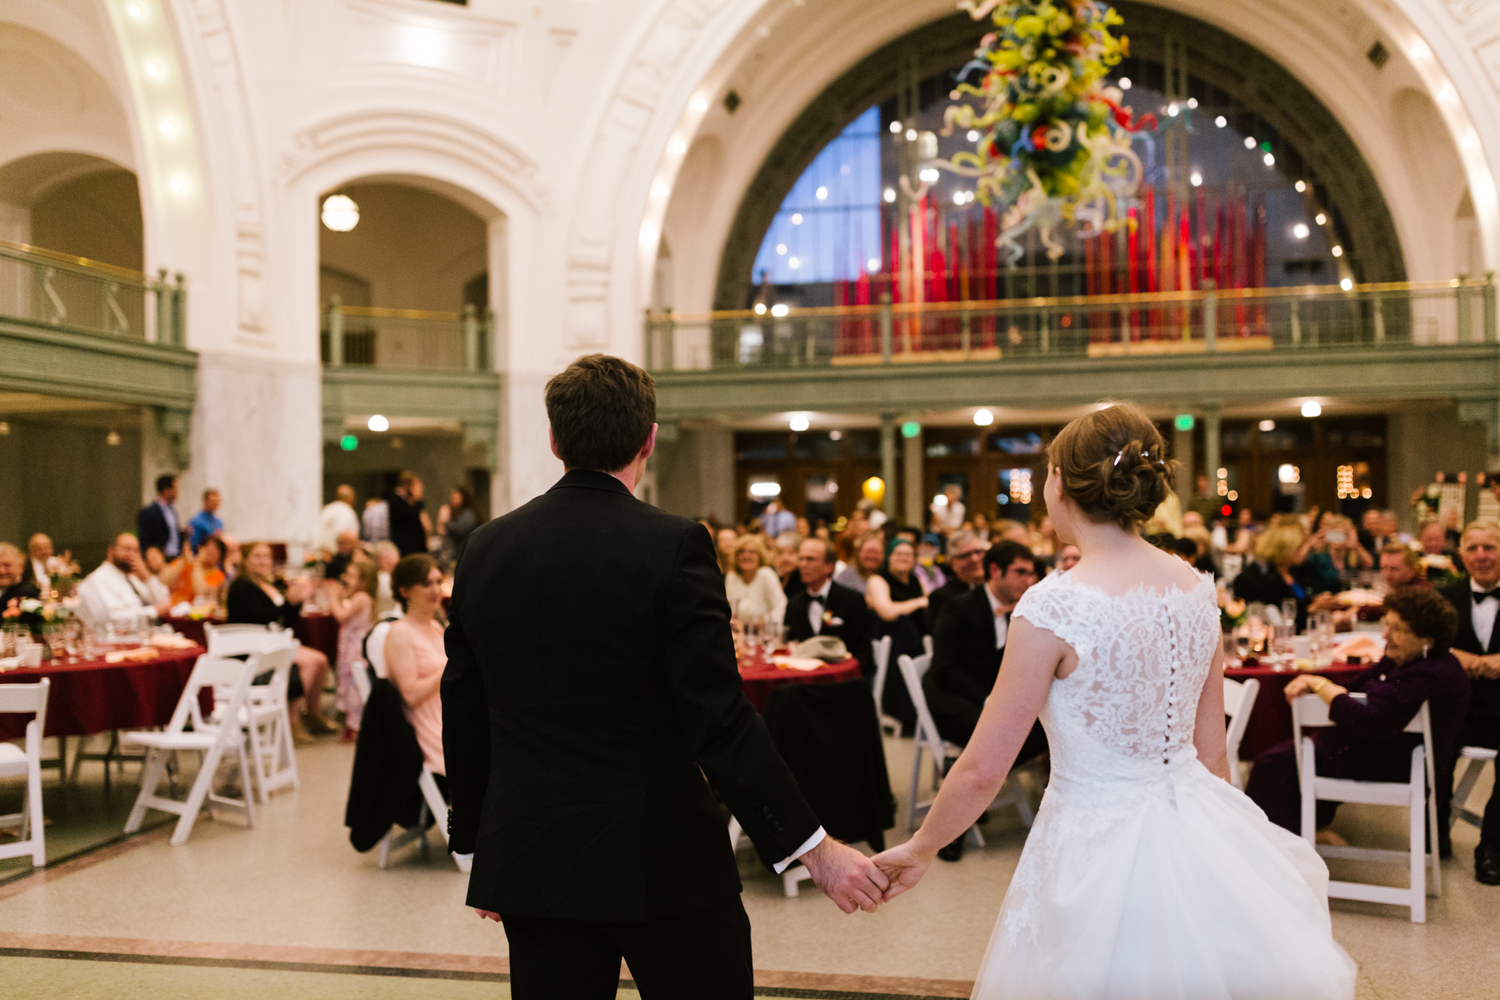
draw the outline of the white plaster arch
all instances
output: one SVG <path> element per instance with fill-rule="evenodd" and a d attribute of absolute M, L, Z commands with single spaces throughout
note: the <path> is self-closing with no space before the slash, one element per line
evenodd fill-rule
<path fill-rule="evenodd" d="M 815 5 L 787 5 L 768 0 L 742 0 L 728 8 L 681 0 L 664 4 L 621 71 L 609 79 L 613 97 L 596 135 L 632 152 L 617 169 L 621 180 L 603 188 L 614 202 L 609 232 L 570 227 L 567 268 L 570 343 L 607 345 L 630 357 L 640 354 L 639 311 L 649 297 L 658 237 L 671 199 L 652 195 L 659 184 L 673 185 L 685 152 L 700 134 L 715 133 L 724 143 L 724 169 L 709 181 L 716 188 L 707 211 L 694 216 L 694 233 L 672 233 L 677 259 L 719 255 L 742 194 L 778 137 L 807 103 L 865 53 L 955 9 L 950 0 L 835 0 Z M 1211 0 L 1156 0 L 1157 5 L 1211 22 L 1275 58 L 1308 87 L 1343 124 L 1366 159 L 1387 200 L 1414 279 L 1452 277 L 1423 271 L 1429 264 L 1422 199 L 1405 196 L 1410 185 L 1424 180 L 1408 176 L 1389 117 L 1388 91 L 1414 85 L 1434 94 L 1438 80 L 1450 80 L 1458 99 L 1445 102 L 1445 123 L 1456 148 L 1473 108 L 1485 109 L 1474 121 L 1476 141 L 1461 151 L 1488 267 L 1500 265 L 1500 210 L 1494 210 L 1491 164 L 1500 160 L 1500 101 L 1454 16 L 1461 4 L 1398 0 L 1398 10 L 1370 0 L 1334 6 L 1273 0 L 1227 5 Z M 1413 64 L 1409 53 L 1396 50 L 1372 93 L 1374 70 L 1363 57 L 1369 43 L 1382 36 L 1389 47 L 1426 34 L 1438 73 Z M 677 308 L 686 310 L 709 308 L 712 285 L 677 281 Z M 732 83 L 746 102 L 732 120 L 716 106 L 724 87 Z M 638 65 L 653 54 L 658 68 L 644 97 Z M 586 306 L 608 300 L 608 325 L 591 323 Z M 577 200 L 577 218 L 593 215 L 587 184 Z M 691 105 L 703 93 L 711 102 L 707 114 Z M 1491 73 L 1500 84 L 1500 56 L 1492 56 Z"/>

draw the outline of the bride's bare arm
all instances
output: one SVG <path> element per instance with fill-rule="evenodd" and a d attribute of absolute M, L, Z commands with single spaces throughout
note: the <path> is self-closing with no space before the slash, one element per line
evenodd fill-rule
<path fill-rule="evenodd" d="M 1223 651 L 1221 645 L 1216 648 L 1204 687 L 1200 695 L 1195 723 L 1194 742 L 1199 760 L 1213 773 L 1226 781 L 1230 780 L 1227 752 L 1223 693 Z"/>
<path fill-rule="evenodd" d="M 971 740 L 947 777 L 924 823 L 911 840 L 876 857 L 875 861 L 892 881 L 884 897 L 888 900 L 914 886 L 940 848 L 962 835 L 988 807 L 1000 789 L 1045 702 L 1056 672 L 1070 648 L 1052 633 L 1038 628 L 1022 618 L 1013 618 L 1010 625 L 1003 664 Z"/>

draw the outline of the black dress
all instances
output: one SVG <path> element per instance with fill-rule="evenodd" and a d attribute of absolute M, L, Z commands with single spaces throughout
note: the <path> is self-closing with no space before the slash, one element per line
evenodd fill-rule
<path fill-rule="evenodd" d="M 226 598 L 226 624 L 247 624 L 267 626 L 274 623 L 291 631 L 300 616 L 301 604 L 284 601 L 278 606 L 260 586 L 246 576 L 238 576 L 230 583 Z M 303 696 L 304 690 L 299 671 L 294 669 L 290 673 L 288 683 L 288 699 L 294 700 Z"/>
<path fill-rule="evenodd" d="M 916 712 L 897 665 L 899 656 L 906 655 L 914 658 L 924 655 L 926 651 L 923 638 L 928 632 L 925 610 L 919 609 L 913 613 L 902 615 L 892 622 L 872 613 L 875 639 L 891 636 L 892 641 L 881 705 L 883 713 L 899 720 L 904 734 L 915 730 Z M 878 575 L 888 583 L 892 603 L 899 603 L 924 596 L 921 584 L 914 572 L 905 583 L 883 568 Z"/>
<path fill-rule="evenodd" d="M 1289 598 L 1295 600 L 1298 608 L 1296 628 L 1299 633 L 1306 629 L 1308 608 L 1311 598 L 1319 589 L 1310 572 L 1303 567 L 1292 567 L 1293 582 L 1289 585 L 1275 567 L 1256 561 L 1245 567 L 1235 579 L 1233 585 L 1234 597 L 1252 603 L 1260 603 L 1279 607 L 1282 602 Z"/>

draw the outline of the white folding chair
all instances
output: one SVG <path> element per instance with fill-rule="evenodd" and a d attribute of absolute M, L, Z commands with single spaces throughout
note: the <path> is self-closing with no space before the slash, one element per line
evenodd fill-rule
<path fill-rule="evenodd" d="M 41 747 L 51 680 L 44 678 L 33 684 L 0 684 L 0 713 L 35 714 L 35 718 L 26 724 L 23 749 L 10 742 L 0 743 L 0 777 L 26 776 L 27 790 L 20 813 L 0 816 L 0 826 L 18 826 L 18 841 L 0 846 L 0 859 L 31 855 L 33 866 L 42 867 L 46 861 L 41 779 Z"/>
<path fill-rule="evenodd" d="M 122 743 L 146 748 L 140 792 L 125 826 L 126 834 L 138 831 L 149 807 L 180 816 L 170 843 L 178 846 L 186 841 L 204 803 L 244 810 L 249 826 L 254 827 L 254 802 L 250 788 L 251 774 L 246 752 L 246 738 L 240 723 L 212 724 L 200 711 L 199 696 L 202 688 L 229 690 L 229 697 L 218 717 L 227 720 L 239 720 L 247 702 L 251 676 L 260 671 L 260 653 L 241 661 L 205 654 L 198 660 L 171 719 L 163 731 L 129 732 L 122 735 Z M 198 752 L 201 764 L 185 802 L 155 794 L 166 774 L 168 756 L 184 750 Z M 229 752 L 236 753 L 243 794 L 239 800 L 213 793 L 211 789 L 220 760 Z"/>
<path fill-rule="evenodd" d="M 1435 785 L 1429 706 L 1424 702 L 1404 731 L 1422 734 L 1422 743 L 1413 748 L 1408 782 L 1379 782 L 1319 777 L 1313 739 L 1303 734 L 1303 727 L 1331 725 L 1327 704 L 1315 695 L 1304 695 L 1293 702 L 1293 727 L 1298 756 L 1302 803 L 1301 834 L 1324 857 L 1409 865 L 1410 887 L 1402 888 L 1341 881 L 1329 881 L 1328 897 L 1392 904 L 1410 908 L 1412 922 L 1425 923 L 1426 896 L 1441 896 L 1441 870 L 1437 853 L 1438 833 L 1435 795 L 1428 793 Z M 1410 847 L 1404 851 L 1322 845 L 1316 845 L 1316 802 L 1320 800 L 1408 807 Z"/>
<path fill-rule="evenodd" d="M 924 750 L 933 757 L 933 785 L 936 790 L 950 763 L 960 755 L 963 748 L 942 739 L 928 708 L 922 686 L 922 678 L 931 666 L 932 659 L 930 655 L 913 658 L 903 655 L 898 657 L 898 666 L 917 715 L 917 725 L 914 742 L 912 771 L 908 802 L 908 834 L 915 831 L 918 818 L 929 810 L 934 800 L 919 801 L 920 772 Z M 989 809 L 1009 805 L 1015 807 L 1024 826 L 1030 829 L 1035 814 L 1026 791 L 1014 771 L 1009 774 Z M 969 832 L 978 847 L 984 847 L 983 834 L 974 825 Z"/>
<path fill-rule="evenodd" d="M 872 649 L 875 672 L 873 683 L 873 692 L 878 722 L 882 730 L 895 734 L 900 732 L 900 721 L 883 714 L 883 692 L 886 682 L 893 639 L 890 635 L 872 641 Z"/>
<path fill-rule="evenodd" d="M 265 803 L 270 792 L 289 784 L 294 790 L 301 787 L 290 723 L 290 713 L 286 694 L 289 677 L 299 643 L 290 631 L 273 626 L 206 624 L 205 633 L 209 654 L 222 657 L 261 656 L 261 663 L 256 675 L 271 671 L 271 676 L 263 683 L 251 683 L 247 693 L 247 702 L 240 717 L 249 742 L 259 801 Z M 216 693 L 215 719 L 223 719 L 227 692 L 219 689 Z"/>
<path fill-rule="evenodd" d="M 1451 828 L 1457 821 L 1461 819 L 1477 827 L 1481 825 L 1482 815 L 1467 808 L 1467 801 L 1486 764 L 1494 764 L 1498 752 L 1490 748 L 1469 746 L 1461 748 L 1459 758 L 1468 762 L 1454 789 L 1448 821 Z"/>
<path fill-rule="evenodd" d="M 208 654 L 223 657 L 231 657 L 247 655 L 290 642 L 296 647 L 296 639 L 289 631 L 274 625 L 266 626 L 243 624 L 221 624 L 205 623 L 205 636 Z"/>
<path fill-rule="evenodd" d="M 432 771 L 424 764 L 418 782 L 422 798 L 416 825 L 398 833 L 394 827 L 382 840 L 380 849 L 379 866 L 383 871 L 387 866 L 390 852 L 414 840 L 419 841 L 421 855 L 425 858 L 428 852 L 426 829 L 429 816 L 435 818 L 434 826 L 440 831 L 445 847 L 448 843 L 447 816 L 448 804 L 438 788 Z M 450 854 L 461 871 L 469 872 L 469 864 L 466 860 Z"/>
<path fill-rule="evenodd" d="M 372 627 L 364 642 L 365 659 L 378 678 L 387 678 L 385 663 L 385 641 L 391 626 L 398 618 L 392 616 L 379 619 Z"/>
<path fill-rule="evenodd" d="M 1242 683 L 1226 677 L 1223 682 L 1225 713 L 1230 719 L 1226 732 L 1226 748 L 1232 783 L 1235 788 L 1243 791 L 1243 778 L 1239 750 L 1251 714 L 1257 697 L 1260 684 L 1258 679 L 1252 678 Z"/>

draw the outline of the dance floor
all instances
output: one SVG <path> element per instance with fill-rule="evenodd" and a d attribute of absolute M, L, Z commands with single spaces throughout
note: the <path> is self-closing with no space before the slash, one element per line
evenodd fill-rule
<path fill-rule="evenodd" d="M 390 869 L 379 871 L 375 852 L 358 856 L 348 844 L 341 821 L 353 748 L 326 741 L 301 752 L 303 788 L 274 796 L 253 832 L 233 820 L 200 822 L 186 846 L 168 846 L 169 825 L 86 851 L 37 874 L 8 862 L 0 870 L 0 979 L 14 995 L 88 998 L 210 994 L 226 998 L 296 994 L 336 998 L 507 997 L 507 949 L 502 929 L 479 920 L 463 907 L 465 877 L 436 849 L 425 861 L 413 846 L 393 855 Z M 1025 836 L 1013 816 L 999 812 L 985 827 L 989 845 L 954 864 L 939 863 L 917 891 L 871 915 L 844 916 L 807 882 L 796 900 L 783 897 L 780 879 L 767 875 L 747 851 L 740 856 L 752 924 L 759 996 L 846 998 L 966 997 Z M 1455 834 L 1457 857 L 1444 865 L 1444 896 L 1429 903 L 1429 923 L 1414 926 L 1395 908 L 1339 901 L 1333 903 L 1335 935 L 1360 964 L 1359 998 L 1487 998 L 1484 971 L 1500 964 L 1500 888 L 1480 887 L 1472 878 L 1473 828 L 1460 827 Z M 135 791 L 133 764 L 106 797 L 95 765 L 85 765 L 76 808 L 93 795 L 92 813 L 100 818 L 127 809 Z M 1338 826 L 1391 844 L 1403 839 L 1404 821 L 1397 810 L 1348 811 Z M 889 740 L 891 774 L 909 774 L 910 743 Z M 0 784 L 0 805 L 18 790 Z M 619 996 L 637 996 L 624 979 Z"/>

